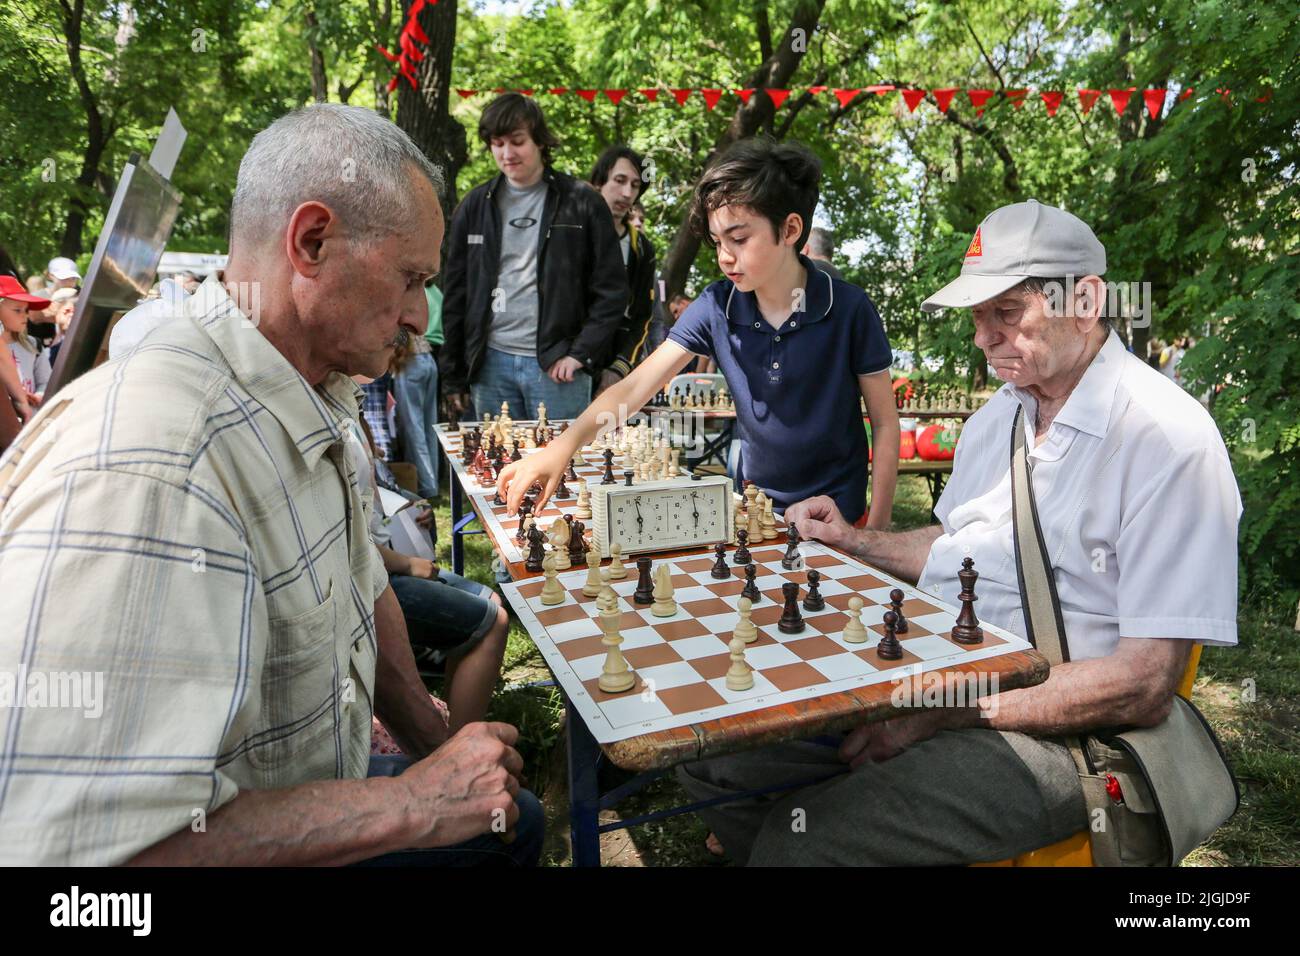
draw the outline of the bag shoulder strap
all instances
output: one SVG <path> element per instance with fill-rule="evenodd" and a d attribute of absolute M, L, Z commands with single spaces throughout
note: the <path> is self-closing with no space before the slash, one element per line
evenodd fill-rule
<path fill-rule="evenodd" d="M 1019 588 L 1028 640 L 1047 658 L 1051 666 L 1069 661 L 1069 651 L 1059 599 L 1051 567 L 1048 561 L 1034 497 L 1024 425 L 1024 405 L 1018 408 L 1014 418 L 1011 449 L 1013 535 Z"/>

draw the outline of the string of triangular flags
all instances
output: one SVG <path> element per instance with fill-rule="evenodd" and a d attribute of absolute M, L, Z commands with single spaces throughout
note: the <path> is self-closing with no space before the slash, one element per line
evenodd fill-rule
<path fill-rule="evenodd" d="M 1036 92 L 1050 117 L 1055 117 L 1066 96 L 1063 90 L 1032 91 L 1028 88 L 998 91 L 978 88 L 934 88 L 875 84 L 857 88 L 805 87 L 810 95 L 833 94 L 842 110 L 861 94 L 881 96 L 897 92 L 912 114 L 929 95 L 941 113 L 947 113 L 957 95 L 964 91 L 977 116 L 982 115 L 990 100 L 999 95 L 1020 111 L 1032 92 Z M 439 0 L 413 0 L 399 38 L 397 55 L 377 44 L 378 51 L 397 66 L 398 73 L 389 81 L 388 90 L 393 91 L 402 77 L 416 90 L 415 64 L 426 56 L 418 45 L 428 44 L 429 38 L 418 22 L 418 16 L 426 7 L 435 5 Z M 678 107 L 685 106 L 693 93 L 699 93 L 707 110 L 712 111 L 727 94 L 734 95 L 747 105 L 756 93 L 764 93 L 778 111 L 796 91 L 791 89 L 668 88 L 672 100 Z M 601 94 L 617 106 L 634 90 L 624 88 L 581 88 L 553 87 L 541 91 L 552 96 L 575 95 L 593 104 Z M 1148 112 L 1153 118 L 1161 116 L 1170 91 L 1162 88 L 1143 89 L 1141 96 Z M 1117 114 L 1125 112 L 1136 87 L 1105 90 Z M 1087 116 L 1102 95 L 1102 89 L 1077 89 L 1081 112 Z M 487 93 L 498 94 L 506 92 L 505 87 L 489 89 L 456 89 L 461 99 Z M 634 91 L 651 103 L 657 103 L 662 90 L 658 88 L 639 88 Z M 1215 88 L 1224 103 L 1232 103 L 1230 88 Z M 1184 101 L 1195 93 L 1189 86 L 1176 95 L 1176 102 Z M 1267 90 L 1253 101 L 1263 103 L 1271 100 L 1272 90 Z M 529 97 L 539 92 L 531 88 L 513 90 Z"/>
<path fill-rule="evenodd" d="M 1037 93 L 1050 117 L 1056 115 L 1066 96 L 1064 91 L 1033 91 L 1027 88 L 1006 90 L 946 88 L 930 89 L 877 84 L 858 88 L 835 88 L 824 86 L 812 86 L 805 88 L 810 95 L 833 94 L 842 109 L 863 93 L 881 96 L 897 92 L 911 114 L 929 97 L 940 112 L 947 113 L 958 94 L 965 93 L 977 116 L 982 115 L 991 100 L 999 96 L 1010 102 L 1016 110 L 1022 109 L 1031 93 Z M 676 106 L 684 106 L 694 93 L 700 94 L 706 109 L 712 111 L 726 95 L 734 95 L 747 105 L 757 93 L 767 94 L 777 111 L 799 90 L 763 88 L 759 89 L 688 88 L 594 89 L 556 87 L 544 89 L 522 88 L 510 90 L 528 96 L 542 94 L 558 96 L 575 95 L 593 104 L 602 95 L 617 106 L 634 91 L 652 103 L 658 102 L 660 93 L 668 92 Z M 1137 88 L 1131 87 L 1124 89 L 1077 89 L 1081 112 L 1087 116 L 1105 91 L 1117 114 L 1124 112 Z M 1144 89 L 1140 95 L 1151 117 L 1161 116 L 1170 91 L 1162 88 Z M 457 89 L 456 93 L 462 98 L 507 92 L 507 87 L 488 89 Z M 1176 101 L 1180 102 L 1194 96 L 1194 89 L 1189 87 L 1176 94 Z M 1216 92 L 1225 103 L 1232 103 L 1231 89 L 1217 88 Z M 1263 95 L 1254 98 L 1256 102 L 1269 102 L 1273 93 L 1267 90 Z"/>

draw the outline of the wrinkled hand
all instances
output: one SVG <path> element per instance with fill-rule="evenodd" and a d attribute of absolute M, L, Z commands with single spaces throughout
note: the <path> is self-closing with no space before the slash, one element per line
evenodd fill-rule
<path fill-rule="evenodd" d="M 523 457 L 520 461 L 511 463 L 502 470 L 497 480 L 497 492 L 507 504 L 507 515 L 516 515 L 524 496 L 534 482 L 541 482 L 542 490 L 534 505 L 534 513 L 540 512 L 552 494 L 569 462 L 569 458 L 554 444 L 548 444 L 545 448 Z"/>
<path fill-rule="evenodd" d="M 506 843 L 512 841 L 519 813 L 515 799 L 520 789 L 519 779 L 523 769 L 523 760 L 514 747 L 519 732 L 513 726 L 501 723 L 474 723 L 466 726 L 429 756 L 414 764 L 396 779 L 405 784 L 407 801 L 421 828 L 410 845 L 423 848 L 451 846 L 495 829 Z"/>
<path fill-rule="evenodd" d="M 571 356 L 566 356 L 553 364 L 547 371 L 547 375 L 558 384 L 562 384 L 572 382 L 576 373 L 583 369 L 583 364 L 577 359 Z"/>
<path fill-rule="evenodd" d="M 412 555 L 409 559 L 408 576 L 433 580 L 438 579 L 439 566 L 431 560 Z"/>
<path fill-rule="evenodd" d="M 839 758 L 855 769 L 865 762 L 883 762 L 897 756 L 910 746 L 928 739 L 944 727 L 946 715 L 941 711 L 932 711 L 859 726 L 846 736 L 839 749 Z"/>
<path fill-rule="evenodd" d="M 853 528 L 843 517 L 832 498 L 825 496 L 816 496 L 797 503 L 786 509 L 784 516 L 787 524 L 795 524 L 802 537 L 820 541 L 843 550 L 849 550 L 856 536 Z"/>

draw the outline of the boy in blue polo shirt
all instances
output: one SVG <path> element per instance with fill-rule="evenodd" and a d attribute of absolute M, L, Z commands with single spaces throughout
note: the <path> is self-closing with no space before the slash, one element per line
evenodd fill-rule
<path fill-rule="evenodd" d="M 714 247 L 725 278 L 710 285 L 681 316 L 662 345 L 620 382 L 603 392 L 568 430 L 544 449 L 502 470 L 498 486 L 513 514 L 534 480 L 543 483 L 538 506 L 548 500 L 572 454 L 598 434 L 637 412 L 660 387 L 699 354 L 712 358 L 725 378 L 736 407 L 743 475 L 765 491 L 780 510 L 813 495 L 830 495 L 848 520 L 877 530 L 889 527 L 897 471 L 899 428 L 889 372 L 892 356 L 877 310 L 863 291 L 820 271 L 798 252 L 806 240 L 819 193 L 820 161 L 804 146 L 757 139 L 736 143 L 700 178 L 688 219 L 693 230 Z M 875 443 L 872 509 L 865 515 L 868 451 L 858 398 L 865 398 Z"/>

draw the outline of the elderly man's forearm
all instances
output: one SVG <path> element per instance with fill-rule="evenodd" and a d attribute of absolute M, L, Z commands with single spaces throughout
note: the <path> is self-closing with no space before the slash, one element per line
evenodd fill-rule
<path fill-rule="evenodd" d="M 126 865 L 155 866 L 278 866 L 343 865 L 409 847 L 419 831 L 404 788 L 395 778 L 381 777 L 364 780 L 320 781 L 280 790 L 246 790 L 207 817 L 202 833 L 186 827 L 134 856 Z"/>
<path fill-rule="evenodd" d="M 853 554 L 864 561 L 910 583 L 916 583 L 924 567 L 931 545 L 942 533 L 942 526 L 934 525 L 905 532 L 893 532 L 865 529 L 858 532 L 856 541 L 852 549 Z"/>

